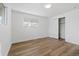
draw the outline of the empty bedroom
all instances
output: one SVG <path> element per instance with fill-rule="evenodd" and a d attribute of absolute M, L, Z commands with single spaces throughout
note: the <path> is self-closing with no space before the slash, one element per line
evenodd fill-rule
<path fill-rule="evenodd" d="M 79 3 L 0 3 L 0 55 L 3 56 L 79 56 L 79 31 L 78 33 L 79 29 Z"/>

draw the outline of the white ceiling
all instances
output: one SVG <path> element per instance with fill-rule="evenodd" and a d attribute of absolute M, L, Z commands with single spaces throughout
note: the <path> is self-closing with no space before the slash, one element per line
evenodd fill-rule
<path fill-rule="evenodd" d="M 44 6 L 49 3 L 10 3 L 9 5 L 15 10 L 22 11 L 27 13 L 41 16 L 48 17 L 52 17 L 62 13 L 70 11 L 74 9 L 79 8 L 79 4 L 77 3 L 51 3 L 52 5 L 52 7 L 48 9 L 47 10 Z"/>

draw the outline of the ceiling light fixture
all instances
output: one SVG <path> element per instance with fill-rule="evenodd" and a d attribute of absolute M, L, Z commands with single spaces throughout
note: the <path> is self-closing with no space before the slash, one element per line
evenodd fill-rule
<path fill-rule="evenodd" d="M 47 4 L 46 3 L 45 8 L 51 8 L 53 6 L 51 4 Z"/>

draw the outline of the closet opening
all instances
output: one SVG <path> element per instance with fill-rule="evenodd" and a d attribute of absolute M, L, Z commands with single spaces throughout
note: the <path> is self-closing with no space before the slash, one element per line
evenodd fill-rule
<path fill-rule="evenodd" d="M 65 40 L 65 17 L 62 17 L 58 19 L 58 39 L 61 40 Z"/>

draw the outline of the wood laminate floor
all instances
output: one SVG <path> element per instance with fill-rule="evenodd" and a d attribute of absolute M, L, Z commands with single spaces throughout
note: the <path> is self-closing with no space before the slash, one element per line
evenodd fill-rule
<path fill-rule="evenodd" d="M 24 42 L 17 43 L 12 45 L 12 46 L 9 52 L 9 56 L 79 56 L 79 46 L 74 44 L 68 43 L 63 40 L 58 40 L 53 38 L 47 37 L 45 38 L 41 38 L 37 39 Z"/>

